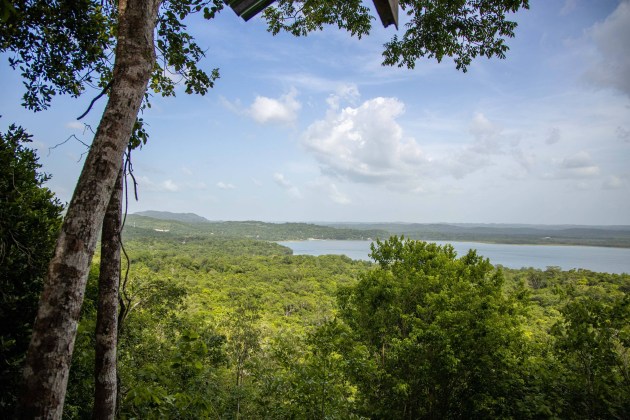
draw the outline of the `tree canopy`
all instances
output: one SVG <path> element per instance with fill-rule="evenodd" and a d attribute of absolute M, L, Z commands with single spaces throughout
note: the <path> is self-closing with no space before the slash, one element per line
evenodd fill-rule
<path fill-rule="evenodd" d="M 506 296 L 503 291 L 504 280 L 501 271 L 495 271 L 489 261 L 472 251 L 458 259 L 452 247 L 393 237 L 372 245 L 372 257 L 379 266 L 361 277 L 357 286 L 342 295 L 341 316 L 356 333 L 359 340 L 371 355 L 354 374 L 364 397 L 362 402 L 364 414 L 384 418 L 475 418 L 518 417 L 513 404 L 505 404 L 517 394 L 512 387 L 520 381 L 519 367 L 522 363 L 523 334 L 519 324 L 519 313 L 523 313 L 523 305 L 513 297 Z"/>
<path fill-rule="evenodd" d="M 244 238 L 218 238 L 212 235 L 155 237 L 148 231 L 128 239 L 126 247 L 133 262 L 129 277 L 129 294 L 134 308 L 129 314 L 120 340 L 121 418 L 161 416 L 172 418 L 235 417 L 237 412 L 244 418 L 578 418 L 628 418 L 628 356 L 630 315 L 627 304 L 630 276 L 575 270 L 500 269 L 476 254 L 453 255 L 449 247 L 395 238 L 377 244 L 374 264 L 339 256 L 295 256 L 277 244 Z M 72 370 L 65 413 L 70 419 L 90 416 L 97 267 L 91 273 Z"/>
<path fill-rule="evenodd" d="M 28 147 L 31 137 L 23 128 L 12 124 L 6 133 L 0 133 L 0 385 L 0 418 L 12 417 L 24 355 L 28 344 L 46 269 L 50 259 L 61 221 L 62 204 L 48 188 L 43 185 L 50 177 L 40 171 L 41 166 L 34 150 Z"/>

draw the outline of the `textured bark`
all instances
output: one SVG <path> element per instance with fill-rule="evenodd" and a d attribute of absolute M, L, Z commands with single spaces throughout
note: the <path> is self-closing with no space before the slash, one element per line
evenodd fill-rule
<path fill-rule="evenodd" d="M 126 0 L 119 14 L 118 36 L 112 86 L 109 99 L 66 214 L 53 257 L 49 265 L 47 276 L 42 294 L 24 369 L 24 385 L 18 406 L 17 418 L 61 419 L 74 343 L 89 268 L 96 244 L 98 233 L 120 169 L 124 151 L 129 141 L 138 111 L 149 80 L 155 57 L 153 37 L 160 0 Z"/>
<path fill-rule="evenodd" d="M 121 266 L 121 250 L 120 235 L 122 224 L 122 210 L 123 174 L 121 169 L 104 218 L 101 237 L 101 254 L 96 331 L 95 360 L 95 388 L 93 414 L 93 419 L 111 420 L 115 418 L 117 397 L 117 359 L 116 354 L 118 338 L 118 300 Z"/>

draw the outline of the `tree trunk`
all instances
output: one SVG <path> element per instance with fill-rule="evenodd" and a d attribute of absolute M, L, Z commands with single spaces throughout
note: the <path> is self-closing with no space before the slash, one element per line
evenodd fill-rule
<path fill-rule="evenodd" d="M 123 172 L 121 168 L 104 217 L 101 238 L 101 256 L 96 330 L 95 363 L 95 388 L 93 414 L 93 419 L 114 420 L 116 411 L 117 393 L 117 361 L 116 354 L 118 339 L 118 300 L 121 266 L 121 248 L 120 237 L 122 221 Z"/>
<path fill-rule="evenodd" d="M 96 244 L 98 233 L 120 169 L 124 150 L 128 143 L 155 61 L 154 32 L 160 0 L 120 0 L 118 36 L 112 86 L 109 99 L 66 214 L 53 257 L 49 265 L 47 276 L 42 294 L 24 369 L 24 385 L 18 405 L 17 416 L 21 418 L 61 419 L 78 321 L 90 265 Z"/>

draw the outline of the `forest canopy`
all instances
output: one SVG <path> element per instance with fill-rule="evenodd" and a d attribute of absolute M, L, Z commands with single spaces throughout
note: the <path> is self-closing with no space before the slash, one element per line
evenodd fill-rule
<path fill-rule="evenodd" d="M 394 237 L 374 244 L 371 262 L 355 261 L 343 256 L 292 256 L 290 250 L 274 243 L 246 238 L 151 236 L 128 239 L 125 245 L 132 261 L 126 288 L 134 309 L 129 312 L 120 336 L 121 418 L 160 416 L 172 418 L 235 417 L 252 418 L 411 418 L 500 417 L 623 418 L 630 412 L 627 356 L 630 343 L 629 276 L 577 270 L 564 271 L 551 267 L 545 270 L 497 268 L 473 251 L 458 257 L 451 247 Z M 72 370 L 66 411 L 72 419 L 89 415 L 96 272 L 96 264 L 91 273 Z"/>

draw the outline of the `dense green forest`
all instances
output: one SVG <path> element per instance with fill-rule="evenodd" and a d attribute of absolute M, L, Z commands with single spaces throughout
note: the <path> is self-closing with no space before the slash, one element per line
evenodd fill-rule
<path fill-rule="evenodd" d="M 343 256 L 296 256 L 278 243 L 251 238 L 251 230 L 219 230 L 211 223 L 170 221 L 130 215 L 123 237 L 127 261 L 123 261 L 119 350 L 119 418 L 291 419 L 352 418 L 396 419 L 473 418 L 628 418 L 630 409 L 630 275 L 597 273 L 585 270 L 562 271 L 558 268 L 513 270 L 495 266 L 474 251 L 458 257 L 452 247 L 394 237 L 374 243 L 371 262 L 355 261 Z M 64 414 L 68 419 L 91 418 L 94 382 L 94 350 L 99 257 L 97 253 L 90 275 L 75 349 Z M 22 299 L 12 297 L 30 311 L 3 313 L 3 324 L 16 326 L 3 332 L 3 371 L 7 392 L 2 398 L 2 413 L 9 414 L 34 304 L 33 289 Z M 315 232 L 313 225 L 289 224 L 270 227 L 269 235 Z M 228 226 L 258 226 L 263 233 L 266 225 L 254 222 Z M 8 272 L 3 274 L 8 285 L 16 284 Z M 55 224 L 47 228 L 53 236 Z"/>
<path fill-rule="evenodd" d="M 244 238 L 226 238 L 207 235 L 157 236 L 127 238 L 125 248 L 132 262 L 123 291 L 126 311 L 120 338 L 120 418 L 129 418 L 469 418 L 627 418 L 630 411 L 629 349 L 630 345 L 630 276 L 598 273 L 582 270 L 562 271 L 556 268 L 512 270 L 497 268 L 473 252 L 458 257 L 451 247 L 394 238 L 375 245 L 372 263 L 351 260 L 343 256 L 292 256 L 290 250 L 274 243 Z M 91 417 L 94 329 L 98 265 L 96 261 L 90 277 L 72 369 L 66 407 L 67 418 Z"/>

